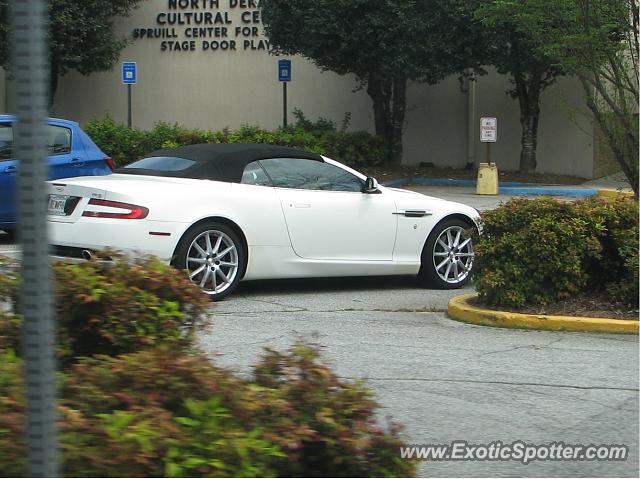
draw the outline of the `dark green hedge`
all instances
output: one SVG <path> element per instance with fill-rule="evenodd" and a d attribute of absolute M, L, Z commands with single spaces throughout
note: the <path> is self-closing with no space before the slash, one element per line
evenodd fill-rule
<path fill-rule="evenodd" d="M 203 143 L 260 143 L 294 147 L 303 149 L 321 154 L 354 167 L 370 166 L 382 163 L 385 154 L 384 139 L 363 131 L 353 132 L 345 131 L 348 121 L 348 116 L 339 130 L 332 122 L 324 119 L 312 122 L 305 118 L 301 111 L 296 111 L 296 123 L 285 129 L 265 130 L 255 126 L 244 126 L 236 131 L 225 130 L 217 131 L 209 131 L 185 128 L 178 125 L 160 122 L 150 131 L 131 129 L 107 116 L 101 119 L 95 119 L 84 125 L 84 129 L 104 152 L 112 157 L 118 166 L 123 166 L 157 149 L 161 148 Z"/>
<path fill-rule="evenodd" d="M 558 201 L 550 198 L 534 199 L 514 199 L 496 209 L 482 214 L 482 234 L 477 240 L 473 278 L 475 286 L 482 299 L 489 305 L 518 307 L 527 304 L 545 304 L 580 293 L 605 291 L 616 301 L 638 307 L 638 202 L 626 199 L 611 201 L 590 199 L 573 202 Z"/>

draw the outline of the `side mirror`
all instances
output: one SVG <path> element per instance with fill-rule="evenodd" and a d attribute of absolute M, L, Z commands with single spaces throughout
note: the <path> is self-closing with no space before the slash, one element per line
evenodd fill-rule
<path fill-rule="evenodd" d="M 363 193 L 371 194 L 374 193 L 378 193 L 380 192 L 378 188 L 379 187 L 378 183 L 376 179 L 371 177 L 367 177 L 365 181 L 365 184 L 363 189 Z"/>

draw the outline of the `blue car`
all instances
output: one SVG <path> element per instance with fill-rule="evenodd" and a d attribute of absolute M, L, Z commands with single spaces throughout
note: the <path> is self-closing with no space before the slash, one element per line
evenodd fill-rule
<path fill-rule="evenodd" d="M 67 120 L 51 118 L 47 120 L 46 135 L 48 151 L 49 179 L 54 179 L 83 176 L 95 176 L 111 174 L 114 168 L 113 160 L 104 153 L 100 149 L 80 127 L 78 123 Z M 0 230 L 11 232 L 16 226 L 17 191 L 16 186 L 18 162 L 13 158 L 13 124 L 16 119 L 11 115 L 0 115 Z"/>

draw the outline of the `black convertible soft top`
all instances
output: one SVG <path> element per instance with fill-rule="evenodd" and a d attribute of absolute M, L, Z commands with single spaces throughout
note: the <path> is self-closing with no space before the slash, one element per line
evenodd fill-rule
<path fill-rule="evenodd" d="M 131 167 L 117 168 L 116 173 L 201 179 L 229 182 L 240 182 L 246 165 L 254 161 L 272 158 L 297 158 L 324 161 L 320 155 L 293 148 L 262 144 L 252 144 L 235 143 L 231 144 L 202 144 L 163 149 L 157 150 L 145 156 L 145 158 L 158 157 L 176 157 L 194 161 L 195 163 L 187 168 L 177 171 L 156 170 Z"/>

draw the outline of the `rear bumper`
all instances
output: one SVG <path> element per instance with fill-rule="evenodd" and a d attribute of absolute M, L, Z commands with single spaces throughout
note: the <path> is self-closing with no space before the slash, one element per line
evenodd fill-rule
<path fill-rule="evenodd" d="M 53 256 L 64 258 L 82 259 L 82 250 L 87 250 L 93 252 L 104 250 L 122 251 L 129 255 L 141 256 L 146 255 L 155 256 L 164 261 L 169 262 L 180 238 L 188 225 L 183 223 L 150 221 L 146 220 L 134 220 L 82 218 L 73 223 L 52 220 L 51 216 L 48 222 L 50 243 L 54 246 Z"/>

